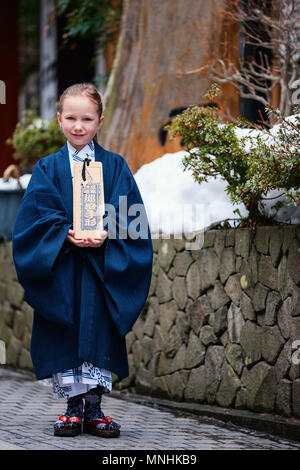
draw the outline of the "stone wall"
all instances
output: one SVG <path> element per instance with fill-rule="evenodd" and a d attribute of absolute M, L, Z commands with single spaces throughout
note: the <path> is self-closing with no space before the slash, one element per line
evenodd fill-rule
<path fill-rule="evenodd" d="M 23 299 L 23 289 L 18 282 L 12 258 L 12 242 L 0 242 L 0 340 L 5 342 L 5 350 L 6 356 L 5 361 L 0 361 L 17 368 L 33 370 L 32 364 L 30 356 L 30 344 L 33 315 L 33 310 Z"/>
<path fill-rule="evenodd" d="M 242 229 L 210 230 L 205 233 L 203 249 L 197 250 L 185 250 L 185 240 L 152 240 L 155 248 L 152 284 L 147 303 L 140 317 L 127 337 L 130 368 L 130 377 L 114 386 L 120 388 L 129 386 L 135 392 L 177 400 L 182 400 L 263 412 L 274 412 L 286 416 L 300 416 L 300 388 L 299 369 L 300 355 L 292 347 L 300 337 L 300 226 L 266 227 L 255 230 Z"/>
<path fill-rule="evenodd" d="M 121 382 L 114 378 L 114 387 L 118 389 L 127 388 L 134 392 L 160 397 L 263 412 L 274 412 L 284 416 L 300 416 L 300 356 L 296 341 L 300 340 L 300 226 L 295 226 L 257 228 L 253 230 L 243 229 L 211 230 L 204 233 L 204 246 L 198 250 L 186 250 L 186 239 L 153 239 L 154 252 L 153 277 L 147 302 L 137 322 L 127 336 L 127 342 L 130 376 Z M 32 369 L 29 350 L 33 310 L 23 301 L 23 291 L 17 281 L 11 255 L 11 243 L 1 243 L 0 248 L 0 339 L 6 343 L 7 364 L 21 368 Z"/>

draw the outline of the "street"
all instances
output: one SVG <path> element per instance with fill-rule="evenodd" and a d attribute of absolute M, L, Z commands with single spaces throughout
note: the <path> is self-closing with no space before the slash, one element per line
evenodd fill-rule
<path fill-rule="evenodd" d="M 300 442 L 291 441 L 242 428 L 230 426 L 220 423 L 211 423 L 206 419 L 187 415 L 187 413 L 175 416 L 171 411 L 165 411 L 104 395 L 103 402 L 103 409 L 105 414 L 110 416 L 121 425 L 121 434 L 119 438 L 113 439 L 104 439 L 90 435 L 82 434 L 76 437 L 67 437 L 61 438 L 53 436 L 53 424 L 61 414 L 65 412 L 65 400 L 53 400 L 52 395 L 52 389 L 47 381 L 38 382 L 23 374 L 2 371 L 0 378 L 0 450 L 99 450 L 103 451 L 130 450 L 184 450 L 188 451 L 207 450 L 300 450 Z"/>

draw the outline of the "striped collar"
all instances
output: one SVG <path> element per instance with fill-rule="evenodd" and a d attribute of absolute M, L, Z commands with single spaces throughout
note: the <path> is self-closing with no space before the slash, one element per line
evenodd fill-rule
<path fill-rule="evenodd" d="M 71 160 L 74 161 L 82 161 L 86 158 L 90 158 L 89 159 L 94 161 L 95 159 L 95 150 L 94 141 L 92 140 L 80 150 L 75 149 L 71 144 L 67 141 L 68 152 Z"/>

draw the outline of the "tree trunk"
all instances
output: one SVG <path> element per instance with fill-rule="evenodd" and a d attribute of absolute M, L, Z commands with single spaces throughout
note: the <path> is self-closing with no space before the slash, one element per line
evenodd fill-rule
<path fill-rule="evenodd" d="M 170 142 L 163 129 L 170 119 L 170 115 L 187 106 L 204 104 L 203 96 L 210 84 L 206 76 L 205 70 L 199 74 L 185 74 L 190 70 L 205 66 L 211 52 L 209 45 L 211 41 L 222 36 L 222 18 L 217 19 L 218 24 L 214 24 L 214 2 L 210 0 L 124 0 L 120 34 L 114 63 L 105 95 L 104 123 L 99 136 L 100 143 L 106 148 L 125 157 L 133 173 L 144 163 L 150 162 L 166 153 L 181 149 L 180 139 Z M 236 96 L 231 95 L 225 98 L 235 105 L 238 113 Z M 218 5 L 224 0 L 216 0 Z"/>

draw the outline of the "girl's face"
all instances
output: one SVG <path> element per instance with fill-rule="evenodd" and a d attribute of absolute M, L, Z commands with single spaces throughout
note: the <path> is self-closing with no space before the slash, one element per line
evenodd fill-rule
<path fill-rule="evenodd" d="M 57 114 L 58 121 L 64 134 L 72 146 L 78 150 L 80 150 L 93 139 L 95 135 L 100 128 L 102 124 L 104 117 L 99 118 L 97 110 L 97 105 L 86 96 L 79 95 L 77 96 L 68 96 L 64 98 L 62 112 Z"/>

